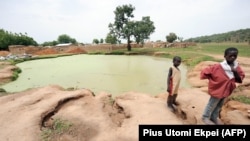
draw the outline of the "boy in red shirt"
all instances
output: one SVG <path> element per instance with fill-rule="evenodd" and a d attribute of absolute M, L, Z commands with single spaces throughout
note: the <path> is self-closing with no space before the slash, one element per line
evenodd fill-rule
<path fill-rule="evenodd" d="M 243 71 L 236 60 L 238 55 L 238 49 L 233 47 L 230 47 L 225 50 L 224 54 L 224 58 L 225 58 L 223 62 L 213 65 L 202 70 L 200 76 L 201 79 L 207 79 L 209 80 L 208 85 L 208 92 L 210 96 L 210 98 L 204 110 L 202 117 L 203 122 L 210 125 L 215 124 L 223 124 L 219 118 L 219 113 L 223 105 L 224 101 L 224 99 L 230 95 L 236 87 L 236 83 L 242 83 L 243 78 L 244 79 L 245 75 Z"/>

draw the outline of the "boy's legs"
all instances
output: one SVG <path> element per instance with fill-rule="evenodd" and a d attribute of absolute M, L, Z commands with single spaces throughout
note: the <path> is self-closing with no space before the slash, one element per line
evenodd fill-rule
<path fill-rule="evenodd" d="M 173 99 L 174 101 L 173 97 L 174 99 L 173 95 L 171 95 L 169 94 L 167 98 L 167 103 L 168 109 L 169 107 L 171 111 L 174 112 L 175 112 L 176 109 L 175 108 L 173 105 Z"/>
<path fill-rule="evenodd" d="M 211 118 L 211 122 L 212 121 L 216 124 L 224 124 L 220 121 L 219 117 L 220 111 L 224 103 L 224 98 L 220 99 L 220 100 L 217 105 L 213 112 L 212 112 L 211 116 L 210 120 Z"/>
<path fill-rule="evenodd" d="M 220 101 L 220 99 L 212 97 L 211 95 L 210 98 L 206 106 L 202 116 L 202 119 L 205 124 L 214 124 L 210 119 L 211 115 L 217 106 L 217 105 Z M 215 114 L 214 116 L 216 116 Z"/>
<path fill-rule="evenodd" d="M 180 104 L 176 101 L 176 99 L 178 95 L 177 94 L 173 94 L 173 104 L 177 106 L 178 105 Z"/>

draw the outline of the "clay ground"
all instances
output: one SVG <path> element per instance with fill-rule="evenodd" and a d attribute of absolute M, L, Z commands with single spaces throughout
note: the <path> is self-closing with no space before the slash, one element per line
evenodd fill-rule
<path fill-rule="evenodd" d="M 96 94 L 92 93 L 91 90 L 84 89 L 72 90 L 73 91 L 66 90 L 59 86 L 51 85 L 44 87 L 7 95 L 0 97 L 0 136 L 1 140 L 18 141 L 22 140 L 29 141 L 37 141 L 42 140 L 41 135 L 44 129 L 52 128 L 52 123 L 57 119 L 61 119 L 66 121 L 72 123 L 71 128 L 66 132 L 52 138 L 53 141 L 138 141 L 138 125 L 141 124 L 195 124 L 203 124 L 200 119 L 204 108 L 210 96 L 206 92 L 207 86 L 207 82 L 199 79 L 200 70 L 204 67 L 214 63 L 208 61 L 199 64 L 188 73 L 188 80 L 194 87 L 186 89 L 180 88 L 177 100 L 180 104 L 177 113 L 172 113 L 166 106 L 166 99 L 167 93 L 163 91 L 162 93 L 154 97 L 144 93 L 126 92 L 114 98 L 111 94 L 104 92 Z M 227 100 L 221 112 L 221 120 L 227 124 L 250 124 L 250 114 L 249 116 L 250 105 L 231 100 Z M 239 57 L 238 60 L 246 73 L 246 77 L 243 84 L 239 85 L 237 90 L 232 95 L 244 95 L 250 97 L 250 58 Z M 0 82 L 7 81 L 11 74 L 11 70 L 16 66 L 1 62 L 0 66 Z M 222 56 L 213 56 L 217 58 Z"/>

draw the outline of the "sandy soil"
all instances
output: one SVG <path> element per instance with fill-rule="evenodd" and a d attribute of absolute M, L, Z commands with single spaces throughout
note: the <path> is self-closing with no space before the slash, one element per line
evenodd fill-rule
<path fill-rule="evenodd" d="M 114 99 L 110 93 L 103 92 L 95 94 L 90 90 L 86 89 L 72 90 L 66 90 L 59 86 L 53 85 L 29 90 L 0 97 L 0 136 L 1 140 L 18 141 L 22 140 L 29 141 L 37 141 L 42 140 L 41 137 L 43 130 L 53 128 L 52 123 L 57 119 L 65 120 L 73 124 L 70 130 L 54 137 L 50 140 L 65 141 L 138 141 L 138 125 L 141 124 L 203 124 L 200 119 L 204 108 L 208 100 L 209 96 L 206 92 L 207 88 L 207 82 L 199 79 L 200 70 L 204 67 L 216 63 L 207 61 L 199 64 L 188 73 L 188 79 L 194 87 L 187 89 L 181 88 L 178 95 L 177 100 L 180 104 L 176 113 L 172 113 L 166 106 L 166 99 L 167 93 L 163 92 L 157 96 L 153 97 L 145 93 L 139 93 L 129 92 L 121 94 Z M 250 124 L 250 105 L 231 100 L 227 100 L 221 112 L 221 118 L 225 124 Z M 243 58 L 239 57 L 238 61 L 241 63 L 243 68 L 246 73 L 246 77 L 243 84 L 237 86 L 241 89 L 234 91 L 233 95 L 239 94 L 243 95 L 250 96 L 250 58 Z M 6 79 L 14 66 L 7 64 L 1 64 L 0 75 L 0 80 Z"/>

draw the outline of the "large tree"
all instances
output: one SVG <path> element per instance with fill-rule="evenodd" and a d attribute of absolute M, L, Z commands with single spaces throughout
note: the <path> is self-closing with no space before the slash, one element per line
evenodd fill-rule
<path fill-rule="evenodd" d="M 154 23 L 151 21 L 149 16 L 145 17 L 142 17 L 142 20 L 141 21 L 137 21 L 135 24 L 135 30 L 134 32 L 135 40 L 137 43 L 138 45 L 141 41 L 142 44 L 144 44 L 144 40 L 147 39 L 149 39 L 150 34 L 152 34 L 155 30 Z"/>
<path fill-rule="evenodd" d="M 149 39 L 150 33 L 151 35 L 154 31 L 155 30 L 154 23 L 151 21 L 149 16 L 143 17 L 141 21 L 133 21 L 132 18 L 134 17 L 133 12 L 135 8 L 130 4 L 131 5 L 128 5 L 118 6 L 114 12 L 115 14 L 115 20 L 113 24 L 110 23 L 109 26 L 110 32 L 109 34 L 113 37 L 117 39 L 117 41 L 121 41 L 118 39 L 126 39 L 127 41 L 127 47 L 128 51 L 131 51 L 131 47 L 130 42 L 131 44 L 131 38 L 134 37 L 136 42 L 139 44 L 141 42 L 143 45 L 145 39 Z"/>
<path fill-rule="evenodd" d="M 127 40 L 127 47 L 128 51 L 131 51 L 131 47 L 130 43 L 131 41 L 131 37 L 133 34 L 134 26 L 134 22 L 130 19 L 134 17 L 133 12 L 136 9 L 130 4 L 128 5 L 126 5 L 118 6 L 114 12 L 115 16 L 115 20 L 113 24 L 110 23 L 109 25 L 110 33 L 111 34 L 119 39 L 122 38 Z"/>

